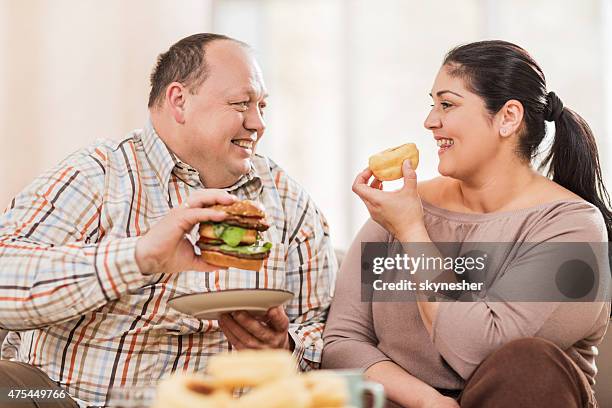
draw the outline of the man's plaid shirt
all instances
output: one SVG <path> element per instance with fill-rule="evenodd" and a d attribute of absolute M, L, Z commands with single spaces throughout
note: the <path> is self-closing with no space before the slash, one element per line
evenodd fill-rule
<path fill-rule="evenodd" d="M 135 242 L 172 208 L 180 205 L 191 192 L 204 188 L 196 170 L 179 160 L 164 144 L 149 121 L 144 129 L 131 132 L 122 142 L 103 142 L 75 153 L 53 169 L 43 174 L 15 198 L 0 219 L 0 327 L 11 330 L 3 345 L 2 358 L 29 363 L 39 368 L 73 396 L 83 406 L 105 404 L 109 388 L 153 385 L 174 371 L 200 371 L 205 369 L 207 357 L 231 348 L 216 321 L 198 319 L 171 309 L 167 301 L 178 295 L 235 288 L 282 288 L 293 292 L 295 297 L 284 307 L 291 323 L 289 332 L 296 345 L 294 352 L 303 370 L 317 367 L 321 357 L 323 328 L 335 281 L 336 263 L 325 219 L 305 191 L 270 159 L 257 155 L 253 158 L 251 171 L 228 190 L 239 197 L 258 201 L 264 205 L 272 227 L 262 235 L 275 246 L 260 272 L 232 269 L 207 273 L 191 271 L 174 274 L 142 275 L 135 261 Z"/>

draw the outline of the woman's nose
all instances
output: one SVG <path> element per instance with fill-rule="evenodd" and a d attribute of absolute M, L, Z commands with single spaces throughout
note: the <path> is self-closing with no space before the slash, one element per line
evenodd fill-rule
<path fill-rule="evenodd" d="M 425 128 L 430 130 L 435 129 L 441 127 L 441 123 L 439 117 L 435 111 L 436 110 L 432 109 L 426 118 L 424 122 L 424 126 Z"/>

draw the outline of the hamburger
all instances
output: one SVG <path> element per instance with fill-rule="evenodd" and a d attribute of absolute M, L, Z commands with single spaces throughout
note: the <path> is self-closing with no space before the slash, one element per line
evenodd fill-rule
<path fill-rule="evenodd" d="M 250 200 L 241 200 L 228 205 L 215 205 L 208 208 L 218 211 L 224 212 L 228 215 L 222 222 L 209 222 L 201 223 L 199 229 L 200 237 L 197 244 L 205 261 L 213 265 L 258 271 L 269 254 L 272 244 L 268 242 L 262 242 L 260 233 L 266 231 L 269 227 L 263 207 L 258 203 Z"/>

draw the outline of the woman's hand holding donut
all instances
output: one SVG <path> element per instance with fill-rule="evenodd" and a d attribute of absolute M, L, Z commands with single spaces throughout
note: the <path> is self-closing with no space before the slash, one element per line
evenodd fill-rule
<path fill-rule="evenodd" d="M 424 224 L 422 204 L 417 191 L 417 177 L 415 172 L 412 168 L 409 160 L 404 160 L 402 167 L 404 185 L 401 189 L 389 192 L 382 191 L 382 181 L 375 179 L 369 185 L 368 183 L 373 174 L 369 167 L 358 174 L 353 184 L 352 189 L 364 202 L 373 220 L 389 231 L 395 238 L 402 242 L 415 241 L 422 241 L 423 234 L 427 235 Z"/>

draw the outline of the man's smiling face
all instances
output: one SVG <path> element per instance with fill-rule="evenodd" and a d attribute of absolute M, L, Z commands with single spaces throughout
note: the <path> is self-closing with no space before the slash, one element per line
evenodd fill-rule
<path fill-rule="evenodd" d="M 260 68 L 249 50 L 240 44 L 232 41 L 220 40 L 207 45 L 205 50 L 207 78 L 194 94 L 187 94 L 184 107 L 184 119 L 181 138 L 189 145 L 191 159 L 200 171 L 200 177 L 207 188 L 220 188 L 232 185 L 250 169 L 252 156 L 265 128 L 263 117 L 265 105 L 266 92 Z"/>

